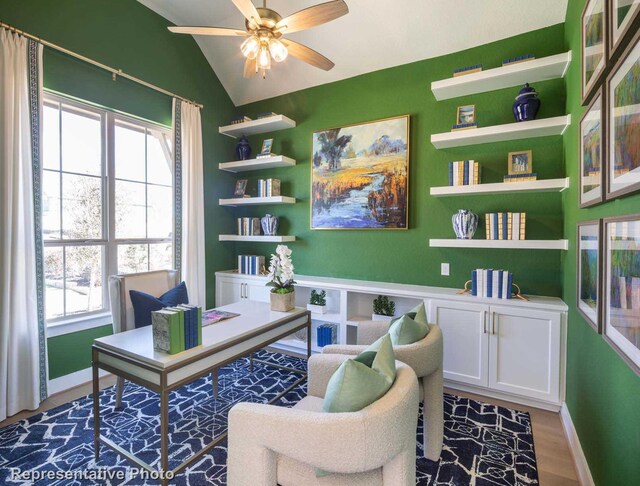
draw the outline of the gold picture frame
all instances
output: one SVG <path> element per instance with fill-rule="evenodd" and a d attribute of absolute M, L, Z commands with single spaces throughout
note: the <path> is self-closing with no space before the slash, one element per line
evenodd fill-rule
<path fill-rule="evenodd" d="M 508 175 L 528 174 L 533 172 L 532 165 L 532 151 L 530 150 L 525 151 L 509 152 L 508 157 Z"/>
<path fill-rule="evenodd" d="M 456 124 L 459 125 L 471 123 L 476 123 L 476 104 L 466 105 L 458 106 L 457 111 L 456 120 Z"/>

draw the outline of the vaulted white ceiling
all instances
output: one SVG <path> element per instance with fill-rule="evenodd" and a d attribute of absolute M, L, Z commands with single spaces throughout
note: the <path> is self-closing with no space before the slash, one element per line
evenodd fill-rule
<path fill-rule="evenodd" d="M 336 65 L 331 71 L 325 72 L 291 57 L 273 66 L 264 80 L 260 75 L 248 80 L 243 78 L 244 59 L 239 50 L 242 38 L 195 36 L 195 39 L 234 103 L 240 105 L 390 67 L 447 54 L 559 23 L 564 21 L 568 0 L 346 0 L 350 11 L 347 15 L 331 22 L 305 31 L 293 33 L 287 37 L 313 48 L 333 61 Z M 244 18 L 229 0 L 138 0 L 176 25 L 197 26 L 214 26 L 244 29 Z M 284 16 L 327 0 L 268 0 L 267 6 Z M 255 6 L 262 6 L 262 0 L 254 0 Z"/>

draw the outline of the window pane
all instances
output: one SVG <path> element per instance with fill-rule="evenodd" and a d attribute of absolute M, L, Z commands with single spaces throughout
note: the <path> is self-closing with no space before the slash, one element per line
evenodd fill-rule
<path fill-rule="evenodd" d="M 148 245 L 144 244 L 140 244 L 136 245 L 118 245 L 118 273 L 120 274 L 144 272 L 148 271 Z"/>
<path fill-rule="evenodd" d="M 47 170 L 44 170 L 42 181 L 42 212 L 43 238 L 46 240 L 57 240 L 61 238 L 60 229 L 61 222 L 60 217 L 60 173 Z"/>
<path fill-rule="evenodd" d="M 144 130 L 139 129 L 137 130 L 121 125 L 115 125 L 115 177 L 119 179 L 124 179 L 145 182 L 145 139 Z"/>
<path fill-rule="evenodd" d="M 172 236 L 173 220 L 172 216 L 173 212 L 173 191 L 170 187 L 147 185 L 148 209 L 148 238 L 168 238 Z"/>
<path fill-rule="evenodd" d="M 103 309 L 102 269 L 103 253 L 103 246 L 73 246 L 65 248 L 65 283 L 66 311 L 67 315 Z"/>
<path fill-rule="evenodd" d="M 162 133 L 156 132 L 152 132 L 147 135 L 147 182 L 172 186 L 172 163 L 169 146 L 165 140 Z"/>
<path fill-rule="evenodd" d="M 63 237 L 67 239 L 98 239 L 102 238 L 102 186 L 100 178 L 67 174 L 62 174 L 63 206 Z"/>
<path fill-rule="evenodd" d="M 63 252 L 62 247 L 45 247 L 44 252 L 45 299 L 46 317 L 48 319 L 63 316 L 64 312 Z"/>
<path fill-rule="evenodd" d="M 166 242 L 168 243 L 152 244 L 149 245 L 149 270 L 173 269 L 173 250 L 172 243 Z"/>
<path fill-rule="evenodd" d="M 101 134 L 101 119 L 96 115 L 87 114 L 83 115 L 73 112 L 63 111 L 62 116 L 62 170 L 65 171 L 85 174 L 102 175 L 101 150 L 102 139 Z"/>
<path fill-rule="evenodd" d="M 116 238 L 142 238 L 146 237 L 145 232 L 146 220 L 145 189 L 145 184 L 132 182 L 116 181 L 116 186 L 115 190 L 116 196 L 116 219 L 115 223 L 116 231 Z"/>
<path fill-rule="evenodd" d="M 58 108 L 45 105 L 43 109 L 43 120 L 42 124 L 43 132 L 43 167 L 46 169 L 60 170 L 59 157 L 60 140 L 59 113 Z"/>

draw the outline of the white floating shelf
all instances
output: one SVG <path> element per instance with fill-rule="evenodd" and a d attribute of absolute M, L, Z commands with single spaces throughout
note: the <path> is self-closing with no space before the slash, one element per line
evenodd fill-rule
<path fill-rule="evenodd" d="M 437 197 L 447 197 L 467 195 L 505 194 L 518 193 L 549 192 L 561 192 L 569 187 L 569 178 L 561 178 L 557 179 L 553 179 L 506 183 L 493 183 L 457 186 L 451 186 L 431 187 L 430 194 Z"/>
<path fill-rule="evenodd" d="M 285 129 L 296 127 L 296 122 L 283 115 L 276 115 L 246 122 L 219 127 L 219 133 L 234 138 L 245 135 L 246 136 L 277 131 Z"/>
<path fill-rule="evenodd" d="M 232 241 L 255 242 L 292 242 L 296 240 L 296 236 L 267 236 L 263 235 L 255 236 L 246 236 L 225 234 L 221 234 L 219 237 L 219 241 Z"/>
<path fill-rule="evenodd" d="M 516 86 L 564 77 L 568 66 L 571 60 L 571 51 L 538 59 L 522 62 L 433 82 L 430 87 L 437 101 L 473 94 L 480 93 Z"/>
<path fill-rule="evenodd" d="M 295 166 L 297 161 L 288 157 L 281 155 L 274 156 L 257 159 L 249 159 L 247 160 L 219 163 L 219 169 L 235 173 L 256 170 Z"/>
<path fill-rule="evenodd" d="M 243 206 L 260 205 L 283 204 L 293 204 L 297 201 L 295 198 L 286 196 L 271 196 L 269 197 L 261 197 L 239 198 L 219 199 L 219 205 L 224 206 Z"/>
<path fill-rule="evenodd" d="M 568 250 L 568 240 L 564 239 L 556 240 L 494 240 L 472 239 L 429 239 L 429 247 L 460 248 L 479 248 L 502 249 L 519 249 L 542 250 Z"/>
<path fill-rule="evenodd" d="M 558 135 L 562 135 L 571 122 L 571 115 L 557 117 L 485 127 L 450 132 L 431 135 L 431 142 L 438 149 L 457 147 L 480 144 L 539 137 Z"/>

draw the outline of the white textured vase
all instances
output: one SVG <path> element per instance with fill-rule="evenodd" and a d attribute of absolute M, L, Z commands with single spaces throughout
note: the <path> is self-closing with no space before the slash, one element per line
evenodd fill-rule
<path fill-rule="evenodd" d="M 469 210 L 461 209 L 457 213 L 452 216 L 452 225 L 457 239 L 472 239 L 477 228 L 478 222 L 478 215 Z"/>

